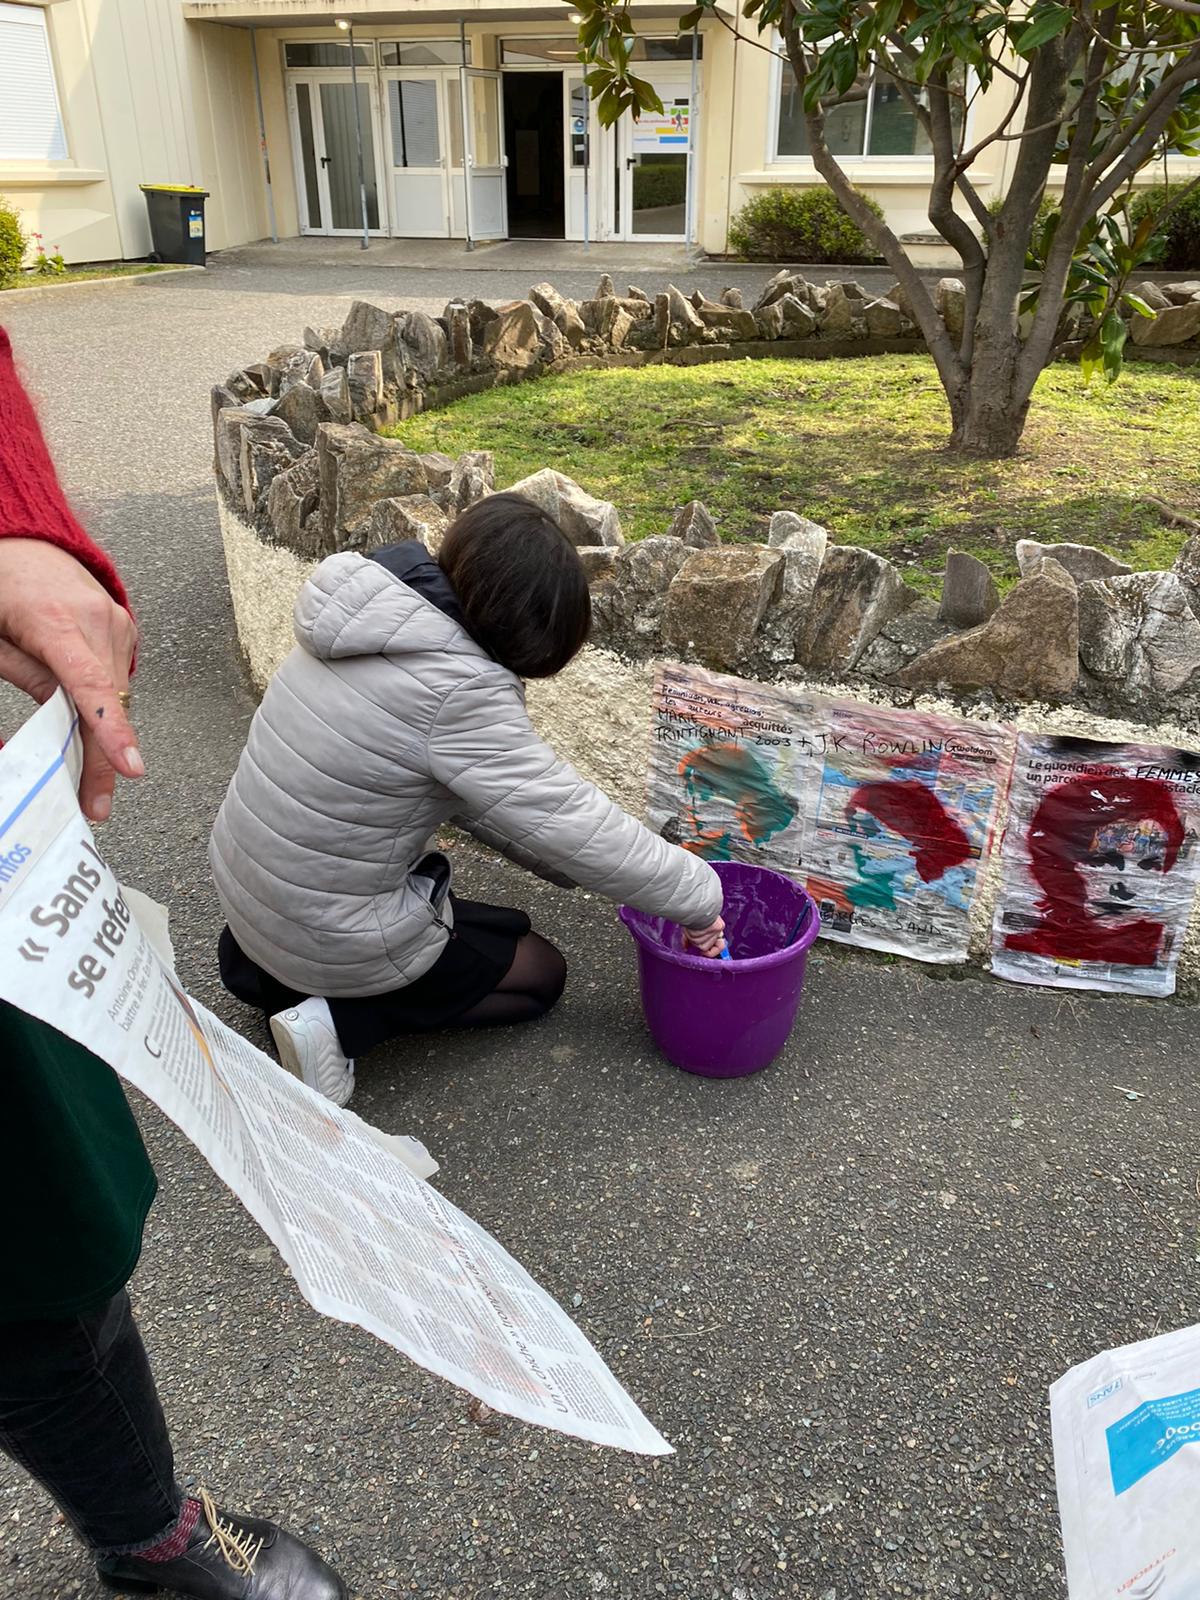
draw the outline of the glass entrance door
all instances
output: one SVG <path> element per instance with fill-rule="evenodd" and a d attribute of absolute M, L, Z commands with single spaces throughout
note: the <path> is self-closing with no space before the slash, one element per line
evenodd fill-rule
<path fill-rule="evenodd" d="M 504 238 L 507 234 L 506 175 L 500 72 L 472 69 L 465 72 L 465 90 L 468 113 L 467 145 L 465 162 L 470 178 L 471 225 L 473 236 L 478 239 Z"/>
<path fill-rule="evenodd" d="M 301 76 L 290 74 L 289 93 L 297 167 L 301 233 L 326 235 L 354 234 L 362 231 L 362 206 L 358 170 L 354 90 L 349 74 L 325 73 Z M 368 229 L 373 232 L 381 231 L 378 179 L 377 121 L 371 85 L 358 82 L 358 111 L 361 122 Z"/>
<path fill-rule="evenodd" d="M 393 233 L 401 237 L 448 237 L 451 232 L 447 147 L 449 142 L 447 122 L 448 82 L 457 83 L 458 73 L 415 70 L 409 73 L 385 73 L 388 113 Z"/>
<path fill-rule="evenodd" d="M 646 73 L 663 103 L 663 113 L 647 113 L 638 120 L 628 115 L 620 123 L 619 168 L 621 238 L 629 240 L 679 241 L 686 237 L 689 164 L 694 154 L 694 117 L 691 103 L 690 70 L 664 66 Z"/>

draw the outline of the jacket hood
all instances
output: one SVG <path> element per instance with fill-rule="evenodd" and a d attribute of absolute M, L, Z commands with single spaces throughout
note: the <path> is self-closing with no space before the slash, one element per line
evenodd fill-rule
<path fill-rule="evenodd" d="M 433 651 L 487 657 L 466 631 L 456 596 L 444 574 L 420 543 L 411 541 L 383 548 L 370 558 L 350 551 L 336 554 L 323 561 L 304 584 L 293 611 L 296 640 L 310 655 L 327 660 L 376 655 L 395 656 Z"/>
<path fill-rule="evenodd" d="M 456 593 L 449 579 L 439 564 L 419 540 L 409 540 L 381 547 L 373 552 L 369 557 L 465 629 L 467 625 Z"/>

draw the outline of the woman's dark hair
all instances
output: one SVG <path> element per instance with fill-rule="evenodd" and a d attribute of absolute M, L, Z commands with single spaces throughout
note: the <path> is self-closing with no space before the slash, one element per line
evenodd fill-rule
<path fill-rule="evenodd" d="M 489 495 L 463 512 L 447 531 L 437 559 L 456 592 L 469 632 L 495 660 L 523 678 L 546 678 L 560 672 L 582 648 L 591 628 L 591 603 L 587 578 L 575 548 L 550 516 L 519 494 L 505 493 Z"/>

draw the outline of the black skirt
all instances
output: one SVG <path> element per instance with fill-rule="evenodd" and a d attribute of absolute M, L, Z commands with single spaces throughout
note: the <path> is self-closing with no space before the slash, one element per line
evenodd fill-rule
<path fill-rule="evenodd" d="M 396 1036 L 448 1027 L 498 987 L 512 966 L 518 941 L 532 930 L 530 920 L 523 912 L 450 896 L 454 915 L 453 934 L 433 965 L 411 984 L 378 995 L 327 999 L 343 1051 L 353 1058 Z M 288 987 L 250 960 L 226 926 L 219 941 L 220 972 L 224 986 L 242 1002 L 261 1009 L 268 1016 L 297 1005 L 309 997 Z"/>

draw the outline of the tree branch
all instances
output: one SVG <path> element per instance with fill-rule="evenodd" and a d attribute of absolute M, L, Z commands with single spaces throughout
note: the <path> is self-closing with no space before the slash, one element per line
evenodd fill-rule
<path fill-rule="evenodd" d="M 1158 113 L 1165 103 L 1168 107 L 1168 116 L 1159 121 L 1158 133 L 1162 131 L 1183 89 L 1191 82 L 1200 77 L 1200 40 L 1188 54 L 1167 73 L 1134 118 L 1116 130 L 1113 137 L 1091 164 L 1087 171 L 1088 183 L 1099 181 L 1104 172 L 1117 157 L 1139 140 L 1142 130 L 1158 117 Z"/>
<path fill-rule="evenodd" d="M 840 203 L 886 259 L 906 297 L 910 310 L 922 333 L 951 402 L 960 392 L 967 376 L 944 323 L 935 308 L 929 290 L 894 233 L 862 199 L 829 149 L 824 132 L 824 113 L 820 105 L 805 115 L 809 147 L 814 166 L 839 199 Z M 795 0 L 786 0 L 782 32 L 789 60 L 802 94 L 809 74 L 796 17 Z"/>
<path fill-rule="evenodd" d="M 712 10 L 712 14 L 737 42 L 750 45 L 759 50 L 786 64 L 790 64 L 785 53 L 777 50 L 772 46 L 762 43 L 761 40 L 742 33 L 730 23 L 728 19 L 714 6 Z"/>
<path fill-rule="evenodd" d="M 1149 159 L 1158 140 L 1165 130 L 1177 106 L 1179 94 L 1175 93 L 1162 101 L 1135 141 L 1127 147 L 1121 158 L 1107 175 L 1097 184 L 1087 201 L 1083 222 L 1090 220 L 1124 183 L 1132 179 Z M 1192 77 L 1200 76 L 1200 43 L 1185 59 L 1193 64 Z M 1184 78 L 1179 86 L 1180 93 L 1188 80 Z"/>
<path fill-rule="evenodd" d="M 964 101 L 963 128 L 966 120 L 966 96 L 957 94 L 946 79 L 942 68 L 930 76 L 927 85 L 919 85 L 896 71 L 892 57 L 887 54 L 884 44 L 880 40 L 879 49 L 885 71 L 897 84 L 909 107 L 929 138 L 931 146 L 935 145 L 932 111 L 933 93 L 930 107 L 923 106 L 912 91 L 914 87 L 928 87 L 936 93 L 946 111 L 949 127 L 949 99 L 956 98 Z M 962 170 L 951 172 L 952 182 L 962 195 L 986 235 L 991 234 L 991 218 L 978 192 Z M 911 54 L 897 36 L 891 35 L 888 42 L 903 54 Z M 951 127 L 949 146 L 952 165 L 955 160 Z M 948 242 L 958 247 L 950 236 L 943 233 Z"/>
<path fill-rule="evenodd" d="M 1085 82 L 1091 86 L 1082 94 L 1076 112 L 1075 130 L 1066 167 L 1059 223 L 1043 266 L 1037 311 L 1021 357 L 1020 377 L 1030 390 L 1050 356 L 1062 314 L 1062 301 L 1071 264 L 1086 219 L 1081 208 L 1088 192 L 1086 165 L 1097 121 L 1102 67 L 1107 59 L 1108 44 L 1117 27 L 1118 7 L 1107 8 L 1100 31 L 1094 28 L 1086 14 L 1083 25 L 1095 38 L 1085 58 Z"/>
<path fill-rule="evenodd" d="M 1020 97 L 1015 102 L 995 130 L 958 158 L 961 165 L 968 166 L 993 142 L 1018 142 L 1039 133 L 1053 129 L 1057 130 L 1078 116 L 1087 94 L 1100 87 L 1110 74 L 1105 70 L 1081 85 L 1080 99 L 1062 114 L 1034 127 L 1025 126 L 1013 133 L 1003 131 L 1013 119 L 1020 103 Z"/>
<path fill-rule="evenodd" d="M 982 245 L 968 222 L 955 211 L 953 203 L 956 174 L 953 125 L 948 94 L 945 90 L 944 69 L 937 68 L 930 78 L 930 135 L 934 158 L 934 176 L 930 191 L 928 216 L 935 228 L 958 251 L 963 263 L 965 298 L 963 332 L 958 356 L 965 371 L 970 370 L 974 347 L 976 322 L 980 308 L 987 257 Z M 980 201 L 980 208 L 986 218 L 986 210 Z"/>

